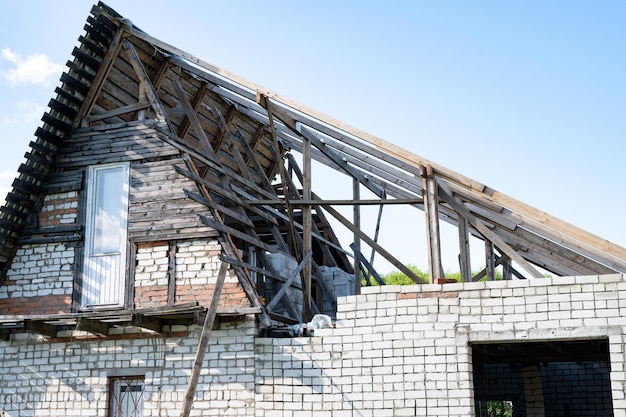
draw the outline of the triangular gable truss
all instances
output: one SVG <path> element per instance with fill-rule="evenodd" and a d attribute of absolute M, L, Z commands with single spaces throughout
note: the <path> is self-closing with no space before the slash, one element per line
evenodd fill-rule
<path fill-rule="evenodd" d="M 325 212 L 354 233 L 356 258 L 364 260 L 358 243 L 362 241 L 417 282 L 422 281 L 371 237 L 361 231 L 357 220 L 347 220 L 332 207 L 343 204 L 407 204 L 424 211 L 428 222 L 429 264 L 432 278 L 442 278 L 438 226 L 440 220 L 458 226 L 462 277 L 466 281 L 493 276 L 493 269 L 502 263 L 507 278 L 542 277 L 538 267 L 556 275 L 585 275 L 626 273 L 626 249 L 609 242 L 387 142 L 317 112 L 212 65 L 144 33 L 101 2 L 93 8 L 80 43 L 56 93 L 24 163 L 0 213 L 0 262 L 5 273 L 21 238 L 19 234 L 40 202 L 42 180 L 55 174 L 54 155 L 69 132 L 97 126 L 124 126 L 139 122 L 154 127 L 162 140 L 181 151 L 187 168 L 175 167 L 178 172 L 197 183 L 197 190 L 186 190 L 187 196 L 207 207 L 207 215 L 199 218 L 219 233 L 225 252 L 223 259 L 232 265 L 253 306 L 261 309 L 262 322 L 268 326 L 273 318 L 286 323 L 306 320 L 318 307 L 307 302 L 300 313 L 285 296 L 281 303 L 288 317 L 273 313 L 264 306 L 278 303 L 265 300 L 264 289 L 253 276 L 267 276 L 279 285 L 293 285 L 304 290 L 306 299 L 312 299 L 311 278 L 324 298 L 335 299 L 319 273 L 319 263 L 352 270 L 326 219 Z M 310 160 L 321 162 L 352 178 L 376 196 L 374 200 L 360 200 L 356 194 L 343 200 L 323 201 L 310 190 Z M 299 281 L 273 270 L 264 255 L 272 251 L 287 254 L 297 259 L 303 277 Z M 489 261 L 484 271 L 472 277 L 469 268 L 469 235 L 484 239 Z M 290 150 L 303 154 L 303 169 L 299 168 Z M 252 246 L 260 261 L 256 266 L 247 255 Z"/>

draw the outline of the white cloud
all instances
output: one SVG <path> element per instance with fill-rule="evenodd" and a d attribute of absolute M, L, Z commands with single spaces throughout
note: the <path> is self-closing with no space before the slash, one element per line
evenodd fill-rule
<path fill-rule="evenodd" d="M 48 56 L 43 54 L 37 54 L 28 56 L 24 59 L 17 53 L 7 48 L 0 50 L 0 55 L 3 59 L 15 64 L 15 67 L 1 74 L 11 86 L 28 85 L 36 85 L 46 87 L 52 84 L 60 75 L 64 69 L 63 65 L 52 63 Z"/>
<path fill-rule="evenodd" d="M 16 106 L 16 112 L 12 114 L 2 116 L 2 124 L 8 125 L 31 124 L 39 120 L 46 110 L 45 107 L 29 101 L 19 101 Z"/>

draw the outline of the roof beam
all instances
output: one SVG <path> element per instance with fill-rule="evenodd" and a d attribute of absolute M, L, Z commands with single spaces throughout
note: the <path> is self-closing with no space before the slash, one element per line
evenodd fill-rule
<path fill-rule="evenodd" d="M 74 118 L 73 127 L 78 127 L 78 124 L 82 122 L 83 118 L 90 113 L 93 106 L 95 104 L 96 98 L 100 92 L 109 73 L 113 66 L 114 61 L 120 51 L 122 38 L 124 31 L 122 27 L 120 27 L 115 34 L 101 63 L 95 78 L 92 82 L 90 88 L 76 117 Z"/>
<path fill-rule="evenodd" d="M 324 211 L 325 210 L 351 231 L 359 236 L 364 241 L 388 261 L 411 279 L 418 284 L 424 284 L 426 283 L 418 276 L 401 262 L 363 232 L 355 226 L 344 217 L 340 213 L 328 206 L 324 206 Z"/>
<path fill-rule="evenodd" d="M 505 254 L 528 272 L 535 278 L 543 278 L 542 274 L 506 243 L 496 234 L 492 231 L 480 220 L 473 215 L 461 200 L 457 200 L 453 195 L 451 190 L 444 181 L 436 179 L 439 189 L 439 194 L 455 211 L 469 222 L 477 231 L 494 244 Z"/>

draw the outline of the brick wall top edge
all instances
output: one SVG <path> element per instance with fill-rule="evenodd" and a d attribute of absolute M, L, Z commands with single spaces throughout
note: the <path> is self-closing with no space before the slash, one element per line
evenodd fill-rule
<path fill-rule="evenodd" d="M 424 292 L 450 292 L 480 290 L 488 289 L 517 288 L 543 286 L 586 284 L 626 281 L 626 274 L 610 274 L 608 275 L 574 276 L 519 280 L 475 282 L 469 283 L 426 284 L 401 286 L 397 285 L 366 287 L 361 287 L 361 294 L 405 293 Z"/>

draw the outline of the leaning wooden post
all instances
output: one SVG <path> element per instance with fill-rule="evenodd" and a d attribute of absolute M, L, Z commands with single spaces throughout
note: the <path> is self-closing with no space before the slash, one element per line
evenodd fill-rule
<path fill-rule="evenodd" d="M 181 412 L 180 417 L 188 417 L 196 394 L 197 385 L 205 355 L 208 347 L 209 341 L 216 315 L 222 289 L 225 279 L 227 268 L 227 264 L 222 261 L 209 308 L 204 323 L 195 359 Z"/>

